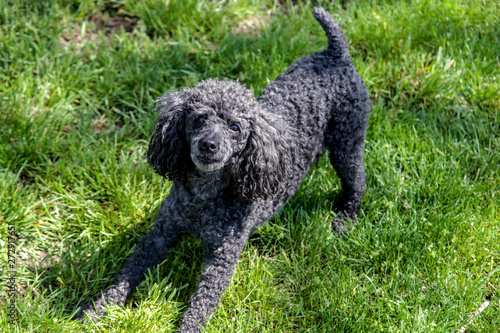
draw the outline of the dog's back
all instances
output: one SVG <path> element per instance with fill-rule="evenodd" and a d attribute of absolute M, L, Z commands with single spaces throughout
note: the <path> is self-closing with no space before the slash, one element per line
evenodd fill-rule
<path fill-rule="evenodd" d="M 297 170 L 300 175 L 304 174 L 317 157 L 323 153 L 326 146 L 325 138 L 333 118 L 342 118 L 344 114 L 349 113 L 354 118 L 366 119 L 370 108 L 369 96 L 362 80 L 352 62 L 349 53 L 349 47 L 345 37 L 339 25 L 330 14 L 320 7 L 315 7 L 313 15 L 322 27 L 328 39 L 327 49 L 304 57 L 295 62 L 263 91 L 258 100 L 262 107 L 268 111 L 281 114 L 299 134 L 298 141 L 301 166 L 308 166 L 302 170 Z"/>

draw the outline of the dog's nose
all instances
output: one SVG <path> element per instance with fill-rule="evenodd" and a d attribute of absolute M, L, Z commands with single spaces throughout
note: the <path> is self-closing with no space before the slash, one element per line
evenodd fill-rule
<path fill-rule="evenodd" d="M 213 153 L 217 151 L 218 146 L 213 140 L 205 139 L 206 140 L 202 140 L 200 146 L 201 150 L 208 153 Z"/>

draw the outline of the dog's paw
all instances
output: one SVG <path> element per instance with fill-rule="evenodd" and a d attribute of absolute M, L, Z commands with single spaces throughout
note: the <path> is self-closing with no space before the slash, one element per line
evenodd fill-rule
<path fill-rule="evenodd" d="M 89 304 L 82 305 L 78 310 L 74 317 L 71 319 L 77 321 L 82 320 L 82 323 L 86 323 L 90 321 L 97 322 L 99 321 L 99 317 L 103 315 L 105 313 L 104 312 L 101 307 L 97 305 L 94 306 L 94 303 L 87 303 Z M 96 311 L 96 306 L 97 306 L 97 310 Z"/>
<path fill-rule="evenodd" d="M 351 218 L 344 212 L 339 212 L 341 213 L 337 213 L 336 217 L 333 219 L 332 223 L 332 227 L 335 232 L 342 236 L 344 236 L 348 234 L 353 228 L 355 223 L 356 223 L 355 219 Z"/>

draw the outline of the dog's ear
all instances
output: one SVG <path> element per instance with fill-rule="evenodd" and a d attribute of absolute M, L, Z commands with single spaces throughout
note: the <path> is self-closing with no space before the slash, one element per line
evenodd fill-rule
<path fill-rule="evenodd" d="M 147 160 L 152 167 L 158 174 L 171 180 L 179 180 L 188 172 L 191 165 L 189 155 L 189 147 L 186 140 L 185 127 L 186 112 L 185 109 L 185 93 L 171 93 L 163 96 L 155 101 L 156 107 L 155 111 L 159 113 L 155 130 L 150 140 L 149 148 L 147 154 Z"/>
<path fill-rule="evenodd" d="M 260 111 L 253 120 L 251 131 L 245 148 L 234 165 L 235 169 L 231 181 L 236 187 L 236 191 L 243 196 L 249 198 L 266 198 L 281 191 L 286 190 L 283 180 L 287 173 L 291 172 L 290 166 L 292 165 L 296 150 L 295 143 L 292 139 L 292 130 L 282 118 L 274 114 Z"/>

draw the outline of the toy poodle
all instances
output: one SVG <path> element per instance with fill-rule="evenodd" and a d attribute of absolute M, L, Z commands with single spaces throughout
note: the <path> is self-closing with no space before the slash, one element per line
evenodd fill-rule
<path fill-rule="evenodd" d="M 227 80 L 209 79 L 181 92 L 169 93 L 156 100 L 157 124 L 146 155 L 150 165 L 157 173 L 173 182 L 170 193 L 161 206 L 152 230 L 143 238 L 113 284 L 96 299 L 80 308 L 76 318 L 94 318 L 104 314 L 105 305 L 113 304 L 124 305 L 128 296 L 140 282 L 149 268 L 163 261 L 167 252 L 184 233 L 201 238 L 204 244 L 205 256 L 201 279 L 180 324 L 179 332 L 201 332 L 230 282 L 239 257 L 251 233 L 270 219 L 290 199 L 315 161 L 328 149 L 330 160 L 341 181 L 342 187 L 337 214 L 332 223 L 334 230 L 344 234 L 354 222 L 365 192 L 365 174 L 363 162 L 364 142 L 370 108 L 369 94 L 349 55 L 348 44 L 337 22 L 323 8 L 315 7 L 314 16 L 325 32 L 328 39 L 327 49 L 307 56 L 295 62 L 255 99 L 252 92 L 239 82 Z"/>

